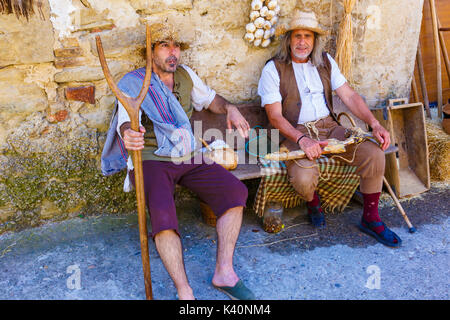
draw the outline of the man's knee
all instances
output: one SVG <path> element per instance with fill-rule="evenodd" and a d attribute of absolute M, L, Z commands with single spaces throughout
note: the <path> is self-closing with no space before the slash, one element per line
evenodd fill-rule
<path fill-rule="evenodd" d="M 248 191 L 247 187 L 243 182 L 236 178 L 235 183 L 232 184 L 227 191 L 233 200 L 241 200 L 237 202 L 241 202 L 246 203 L 248 196 Z"/>
<path fill-rule="evenodd" d="M 291 167 L 288 171 L 289 180 L 295 189 L 300 189 L 312 187 L 317 185 L 318 177 L 317 167 L 311 168 Z"/>
<path fill-rule="evenodd" d="M 372 169 L 368 170 L 373 174 L 370 175 L 375 175 L 384 174 L 385 166 L 385 155 L 383 150 L 373 143 L 371 142 L 366 142 L 366 144 L 365 148 L 361 151 L 363 156 L 367 162 L 369 167 Z"/>
<path fill-rule="evenodd" d="M 176 229 L 170 229 L 170 228 L 168 229 L 158 230 L 157 233 L 153 234 L 153 238 L 155 242 L 158 241 L 160 241 L 168 238 L 172 238 L 175 236 L 179 238 L 180 238 L 180 236 Z"/>
<path fill-rule="evenodd" d="M 308 201 L 312 199 L 313 195 L 318 183 L 318 175 L 317 168 L 312 168 L 310 169 L 294 170 L 290 170 L 289 174 L 289 178 L 290 182 L 293 187 L 299 194 L 302 198 Z"/>

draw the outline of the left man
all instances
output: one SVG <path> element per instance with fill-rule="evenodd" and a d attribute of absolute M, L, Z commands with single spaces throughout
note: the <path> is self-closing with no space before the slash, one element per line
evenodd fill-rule
<path fill-rule="evenodd" d="M 186 45 L 173 25 L 166 23 L 151 25 L 152 39 L 152 72 L 151 85 L 140 110 L 140 132 L 134 131 L 130 128 L 130 120 L 123 106 L 119 102 L 117 130 L 127 150 L 142 150 L 145 198 L 152 226 L 152 237 L 164 265 L 175 285 L 179 299 L 195 299 L 193 291 L 188 281 L 186 274 L 173 194 L 176 183 L 184 186 L 196 193 L 202 201 L 208 204 L 217 217 L 217 250 L 215 270 L 212 279 L 213 286 L 235 299 L 254 299 L 254 295 L 240 280 L 233 267 L 233 256 L 242 221 L 243 208 L 246 204 L 248 190 L 242 182 L 218 164 L 194 161 L 193 155 L 196 145 L 189 119 L 194 109 L 198 110 L 207 109 L 215 113 L 226 114 L 228 129 L 235 127 L 244 138 L 248 135 L 249 125 L 236 106 L 230 103 L 202 82 L 193 70 L 187 66 L 179 64 L 181 51 Z M 128 96 L 137 96 L 141 88 L 145 74 L 145 67 L 126 74 L 117 85 Z M 127 176 L 134 185 L 134 176 L 132 160 L 129 156 L 127 164 L 129 173 Z"/>

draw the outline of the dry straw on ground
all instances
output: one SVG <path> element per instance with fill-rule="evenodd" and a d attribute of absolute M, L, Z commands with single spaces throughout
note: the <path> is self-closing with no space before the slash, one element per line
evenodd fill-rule
<path fill-rule="evenodd" d="M 432 181 L 446 181 L 450 180 L 450 136 L 443 131 L 442 127 L 432 122 L 427 120 L 426 126 L 428 145 L 430 168 L 430 176 Z"/>

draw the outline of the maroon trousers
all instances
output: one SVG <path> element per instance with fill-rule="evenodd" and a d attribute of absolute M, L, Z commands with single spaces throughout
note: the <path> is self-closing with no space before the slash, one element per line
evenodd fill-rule
<path fill-rule="evenodd" d="M 150 214 L 152 229 L 152 237 L 154 238 L 156 234 L 164 230 L 173 229 L 179 234 L 174 197 L 174 193 L 176 184 L 186 187 L 198 195 L 201 200 L 210 206 L 212 210 L 218 218 L 227 211 L 232 208 L 241 206 L 245 207 L 248 194 L 246 186 L 237 178 L 221 166 L 215 163 L 211 164 L 207 164 L 203 162 L 200 164 L 185 163 L 177 164 L 170 161 L 163 161 L 147 160 L 143 161 L 144 187 L 146 204 Z M 134 171 L 130 171 L 131 182 L 135 185 L 134 176 Z"/>

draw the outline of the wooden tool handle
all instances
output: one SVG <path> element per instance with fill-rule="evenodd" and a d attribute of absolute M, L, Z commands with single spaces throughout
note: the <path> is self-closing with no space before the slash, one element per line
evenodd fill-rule
<path fill-rule="evenodd" d="M 114 94 L 124 107 L 130 118 L 132 130 L 139 131 L 139 109 L 147 94 L 150 85 L 152 70 L 151 37 L 149 24 L 146 27 L 146 41 L 147 51 L 146 72 L 143 85 L 139 94 L 136 98 L 130 97 L 126 95 L 119 89 L 112 76 L 108 67 L 105 57 L 100 37 L 96 35 L 96 42 L 100 63 L 107 82 Z M 148 244 L 148 239 L 146 213 L 142 160 L 142 155 L 141 150 L 132 151 L 133 166 L 134 164 L 136 194 L 141 251 L 141 256 L 143 267 L 144 280 L 146 295 L 146 299 L 153 300 Z"/>

